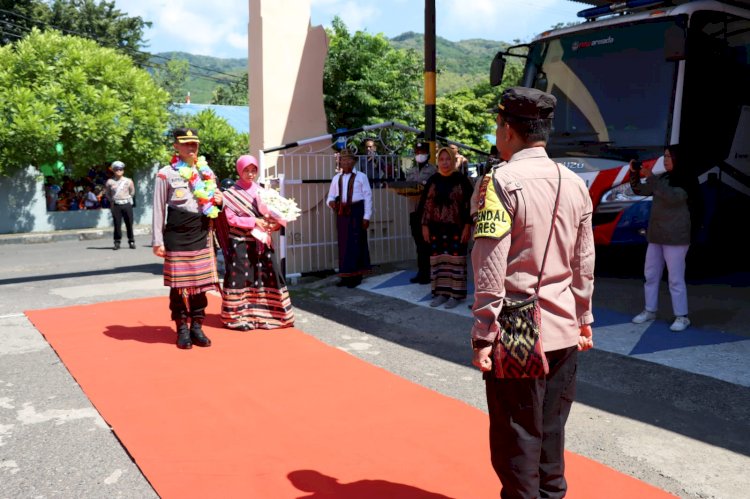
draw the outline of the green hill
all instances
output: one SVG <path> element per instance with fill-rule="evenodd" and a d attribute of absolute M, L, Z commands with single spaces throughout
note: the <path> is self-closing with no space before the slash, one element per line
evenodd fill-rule
<path fill-rule="evenodd" d="M 472 39 L 454 42 L 438 37 L 436 41 L 436 58 L 438 72 L 437 83 L 437 94 L 441 95 L 488 81 L 489 67 L 491 61 L 497 51 L 510 45 L 504 42 L 479 39 Z M 171 58 L 187 60 L 190 65 L 190 77 L 186 85 L 193 103 L 209 103 L 214 89 L 224 81 L 230 80 L 232 75 L 241 76 L 247 69 L 247 58 L 225 59 L 190 54 L 182 52 L 166 52 L 154 55 L 151 60 L 151 64 L 162 64 Z M 390 39 L 391 44 L 396 48 L 413 49 L 422 54 L 423 50 L 424 36 L 418 33 L 408 32 Z"/>
<path fill-rule="evenodd" d="M 191 102 L 202 104 L 210 103 L 214 89 L 223 82 L 228 82 L 242 76 L 247 70 L 247 58 L 239 58 L 225 59 L 208 56 L 196 55 L 183 52 L 165 52 L 152 55 L 149 64 L 156 65 L 164 64 L 171 59 L 186 60 L 190 65 L 188 79 L 186 83 L 186 89 L 190 92 Z"/>
<path fill-rule="evenodd" d="M 454 42 L 437 36 L 436 43 L 437 91 L 438 96 L 458 90 L 462 88 L 474 86 L 479 83 L 488 82 L 490 61 L 498 51 L 509 46 L 507 43 L 482 39 L 471 39 Z M 423 53 L 424 47 L 424 35 L 412 32 L 408 32 L 390 39 L 392 45 L 396 48 L 408 48 Z"/>

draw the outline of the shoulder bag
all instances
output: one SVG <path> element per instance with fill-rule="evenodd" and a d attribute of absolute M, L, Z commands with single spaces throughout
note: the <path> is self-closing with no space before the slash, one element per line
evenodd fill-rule
<path fill-rule="evenodd" d="M 558 209 L 559 203 L 561 180 L 561 172 L 558 164 L 558 185 L 551 225 L 542 263 L 534 293 L 531 297 L 523 300 L 512 300 L 504 297 L 502 309 L 498 317 L 499 329 L 499 334 L 493 350 L 493 361 L 496 378 L 543 378 L 549 371 L 548 363 L 543 349 L 541 335 L 541 312 L 538 295 Z"/>

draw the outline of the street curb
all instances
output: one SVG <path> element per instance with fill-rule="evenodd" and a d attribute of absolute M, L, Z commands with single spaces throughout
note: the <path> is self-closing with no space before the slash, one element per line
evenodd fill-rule
<path fill-rule="evenodd" d="M 0 234 L 0 245 L 23 244 L 37 244 L 68 240 L 94 240 L 112 237 L 112 228 L 87 228 L 83 229 L 64 230 L 49 232 L 41 232 L 10 234 Z M 133 231 L 135 236 L 151 234 L 151 225 L 133 226 Z"/>

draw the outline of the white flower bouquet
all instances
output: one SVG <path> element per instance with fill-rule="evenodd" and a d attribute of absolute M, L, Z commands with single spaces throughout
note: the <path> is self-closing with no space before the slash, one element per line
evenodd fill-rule
<path fill-rule="evenodd" d="M 290 198 L 284 198 L 274 189 L 260 186 L 258 193 L 260 200 L 266 207 L 268 212 L 266 213 L 265 218 L 274 222 L 281 226 L 286 227 L 287 223 L 294 221 L 300 216 L 301 211 L 294 200 Z M 255 226 L 250 233 L 261 242 L 269 246 L 272 244 L 271 234 Z"/>
<path fill-rule="evenodd" d="M 287 223 L 297 220 L 300 216 L 301 212 L 294 199 L 282 197 L 275 189 L 269 188 L 261 188 L 259 191 L 260 200 L 265 204 L 269 211 L 268 216 L 278 223 L 282 226 L 286 227 Z"/>

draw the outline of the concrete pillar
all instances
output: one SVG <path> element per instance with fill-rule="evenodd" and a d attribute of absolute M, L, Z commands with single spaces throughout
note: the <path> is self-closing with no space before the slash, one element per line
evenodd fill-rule
<path fill-rule="evenodd" d="M 322 91 L 323 72 L 327 51 L 327 38 L 323 27 L 310 27 L 310 0 L 249 0 L 248 60 L 250 125 L 250 152 L 255 155 L 262 149 L 327 134 Z"/>

